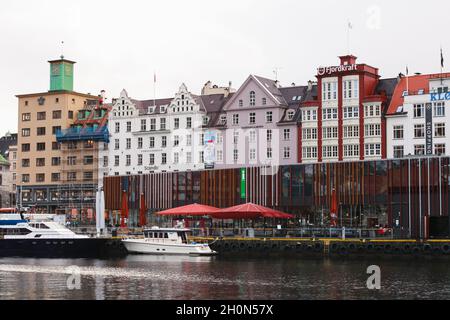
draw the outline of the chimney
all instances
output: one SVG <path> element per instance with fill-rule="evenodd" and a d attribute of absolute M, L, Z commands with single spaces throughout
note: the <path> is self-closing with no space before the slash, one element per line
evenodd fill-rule
<path fill-rule="evenodd" d="M 308 82 L 308 89 L 306 90 L 311 91 L 312 89 L 312 87 L 313 83 L 310 79 Z"/>
<path fill-rule="evenodd" d="M 293 81 L 291 84 L 292 87 L 295 87 L 296 85 Z"/>

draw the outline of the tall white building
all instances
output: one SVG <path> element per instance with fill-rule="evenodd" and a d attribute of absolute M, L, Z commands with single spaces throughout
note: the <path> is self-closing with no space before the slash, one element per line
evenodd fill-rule
<path fill-rule="evenodd" d="M 450 139 L 450 128 L 448 128 L 450 121 L 450 113 L 446 110 L 450 104 L 450 93 L 448 89 L 450 85 L 450 74 L 431 74 L 427 75 L 417 75 L 409 77 L 402 77 L 399 82 L 396 88 L 387 113 L 387 140 L 388 144 L 387 153 L 387 158 L 401 158 L 409 156 L 438 155 L 449 155 Z"/>

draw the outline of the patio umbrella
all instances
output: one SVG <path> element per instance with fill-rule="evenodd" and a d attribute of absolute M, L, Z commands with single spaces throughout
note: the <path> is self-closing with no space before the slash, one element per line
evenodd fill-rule
<path fill-rule="evenodd" d="M 194 204 L 188 205 L 175 208 L 163 211 L 157 213 L 157 215 L 166 216 L 207 216 L 219 211 L 220 209 L 211 206 L 203 205 L 201 205 L 196 203 Z"/>
<path fill-rule="evenodd" d="M 243 219 L 269 218 L 285 219 L 289 219 L 294 218 L 294 216 L 286 213 L 259 205 L 252 203 L 248 203 L 224 209 L 214 213 L 210 216 L 217 219 L 236 219 L 234 220 Z"/>

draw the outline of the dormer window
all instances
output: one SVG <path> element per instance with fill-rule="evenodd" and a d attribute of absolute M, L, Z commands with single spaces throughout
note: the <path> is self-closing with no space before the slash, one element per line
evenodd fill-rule
<path fill-rule="evenodd" d="M 295 111 L 293 110 L 288 110 L 287 115 L 287 120 L 289 121 L 293 120 L 295 113 Z"/>
<path fill-rule="evenodd" d="M 164 106 L 161 106 L 160 109 L 161 113 L 165 113 L 166 112 L 166 108 L 168 107 Z"/>
<path fill-rule="evenodd" d="M 254 91 L 251 91 L 250 94 L 250 106 L 255 106 L 256 104 L 256 95 Z"/>
<path fill-rule="evenodd" d="M 149 113 L 154 113 L 155 109 L 153 106 L 152 107 L 148 107 L 148 113 L 151 114 Z"/>
<path fill-rule="evenodd" d="M 227 123 L 227 116 L 223 114 L 223 115 L 220 116 L 220 124 L 222 125 L 226 125 Z"/>
<path fill-rule="evenodd" d="M 209 117 L 205 116 L 204 118 L 203 116 L 203 126 L 204 126 L 208 125 L 209 121 Z"/>

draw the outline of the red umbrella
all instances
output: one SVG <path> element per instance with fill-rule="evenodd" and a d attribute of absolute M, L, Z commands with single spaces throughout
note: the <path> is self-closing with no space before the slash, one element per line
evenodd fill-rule
<path fill-rule="evenodd" d="M 129 214 L 128 213 L 128 200 L 127 193 L 128 192 L 124 191 L 122 193 L 122 199 L 121 218 L 121 227 L 124 228 L 125 228 L 125 218 L 128 218 Z"/>
<path fill-rule="evenodd" d="M 280 211 L 272 209 L 259 205 L 251 203 L 244 204 L 224 209 L 212 214 L 212 217 L 218 219 L 253 219 L 262 217 L 265 218 L 274 218 L 287 219 L 294 218 L 294 216 L 289 214 L 284 213 Z"/>
<path fill-rule="evenodd" d="M 190 204 L 192 205 L 188 205 L 163 211 L 157 213 L 158 215 L 167 216 L 202 216 L 211 215 L 211 214 L 219 211 L 219 209 L 211 206 L 196 204 Z"/>
<path fill-rule="evenodd" d="M 147 209 L 145 201 L 145 197 L 144 194 L 141 194 L 140 197 L 140 225 L 141 227 L 146 225 L 146 213 Z"/>
<path fill-rule="evenodd" d="M 331 201 L 330 214 L 331 226 L 337 226 L 337 218 L 338 206 L 337 202 L 338 202 L 337 198 L 337 194 L 335 189 L 333 189 L 332 192 Z"/>

